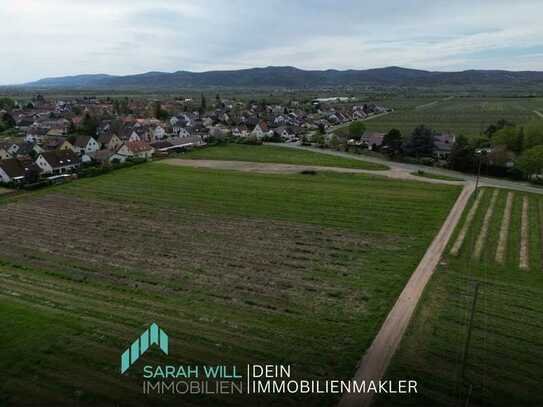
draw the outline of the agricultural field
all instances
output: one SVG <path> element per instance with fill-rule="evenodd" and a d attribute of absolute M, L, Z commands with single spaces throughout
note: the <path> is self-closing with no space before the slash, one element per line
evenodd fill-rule
<path fill-rule="evenodd" d="M 378 405 L 445 405 L 494 406 L 543 405 L 543 396 L 540 389 L 543 366 L 541 362 L 543 355 L 543 196 L 484 187 L 471 201 L 451 241 L 445 257 L 428 286 L 412 323 L 388 372 L 389 377 L 413 376 L 423 384 L 419 396 L 411 398 L 391 397 L 380 399 Z"/>
<path fill-rule="evenodd" d="M 198 159 L 221 160 L 245 161 L 271 163 L 306 165 L 313 165 L 334 167 L 352 168 L 370 170 L 385 170 L 389 168 L 384 165 L 365 161 L 340 157 L 301 150 L 290 149 L 268 145 L 257 145 L 229 144 L 225 145 L 214 146 L 207 148 L 194 150 L 190 152 L 181 154 L 179 158 Z"/>
<path fill-rule="evenodd" d="M 145 164 L 31 193 L 0 198 L 0 218 L 10 220 L 2 225 L 0 264 L 0 342 L 0 404 L 49 402 L 81 405 L 141 402 L 141 360 L 124 375 L 119 374 L 120 354 L 153 320 L 170 335 L 170 352 L 166 357 L 155 350 L 144 355 L 145 363 L 242 365 L 261 362 L 291 364 L 295 375 L 306 378 L 350 378 L 362 351 L 367 347 L 452 206 L 461 188 L 451 186 L 391 180 L 372 176 L 324 173 L 311 176 L 243 173 L 175 167 L 160 162 Z M 183 405 L 248 404 L 248 400 L 212 396 L 182 396 Z M 319 396 L 299 396 L 307 404 L 331 405 L 337 400 Z M 267 404 L 294 405 L 301 401 L 280 396 Z M 148 396 L 148 405 L 162 404 L 159 396 Z"/>
<path fill-rule="evenodd" d="M 485 98 L 452 96 L 452 97 L 433 99 L 396 100 L 392 99 L 386 102 L 385 106 L 395 108 L 394 112 L 365 122 L 367 130 L 388 132 L 391 128 L 398 128 L 404 135 L 409 134 L 417 126 L 423 124 L 436 130 L 471 136 L 479 135 L 491 124 L 501 119 L 505 119 L 516 124 L 524 124 L 532 120 L 540 118 L 533 110 L 543 112 L 543 98 Z"/>

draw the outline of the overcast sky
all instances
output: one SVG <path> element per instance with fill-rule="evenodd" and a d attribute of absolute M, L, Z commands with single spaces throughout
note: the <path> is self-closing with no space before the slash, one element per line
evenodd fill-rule
<path fill-rule="evenodd" d="M 446 0 L 347 1 L 243 0 L 201 1 L 164 0 L 0 0 L 0 84 L 20 83 L 45 77 L 90 73 L 126 74 L 158 71 L 234 69 L 270 65 L 289 65 L 307 69 L 361 69 L 391 65 L 432 70 L 490 69 L 543 70 L 543 0 Z"/>

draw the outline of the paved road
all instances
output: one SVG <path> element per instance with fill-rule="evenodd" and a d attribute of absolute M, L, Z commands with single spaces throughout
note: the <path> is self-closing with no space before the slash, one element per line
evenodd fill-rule
<path fill-rule="evenodd" d="M 543 118 L 543 113 L 539 112 L 541 111 L 534 110 L 533 112 L 540 117 Z"/>
<path fill-rule="evenodd" d="M 362 155 L 347 153 L 326 149 L 304 146 L 292 143 L 270 143 L 274 145 L 286 148 L 292 148 L 306 150 L 326 154 L 382 164 L 390 167 L 392 171 L 411 173 L 421 170 L 429 174 L 443 175 L 462 179 L 465 181 L 474 181 L 475 177 L 472 175 L 450 170 L 430 167 L 414 164 L 401 163 L 373 157 Z M 488 186 L 500 188 L 504 188 L 524 192 L 543 194 L 543 188 L 539 188 L 531 185 L 525 182 L 516 182 L 503 179 L 487 177 L 480 177 L 480 186 Z M 418 180 L 428 180 L 421 177 L 417 177 Z"/>
<path fill-rule="evenodd" d="M 359 119 L 352 121 L 346 122 L 338 125 L 332 126 L 326 129 L 326 133 L 332 133 L 337 130 L 342 128 L 347 127 L 354 122 L 359 121 L 363 122 L 366 121 L 381 117 L 394 112 L 395 111 L 389 111 L 385 112 L 370 116 L 363 119 Z"/>
<path fill-rule="evenodd" d="M 424 290 L 434 271 L 471 195 L 474 190 L 474 184 L 470 181 L 465 186 L 442 227 L 423 257 L 416 270 L 411 276 L 370 347 L 359 362 L 354 378 L 358 382 L 382 379 L 391 360 L 399 345 L 413 315 L 417 304 Z M 369 406 L 373 398 L 373 393 L 353 394 L 345 393 L 339 403 L 340 407 L 355 407 Z"/>

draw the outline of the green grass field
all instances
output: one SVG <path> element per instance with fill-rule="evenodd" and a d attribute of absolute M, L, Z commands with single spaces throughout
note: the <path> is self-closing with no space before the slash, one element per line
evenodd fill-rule
<path fill-rule="evenodd" d="M 416 99 L 399 100 L 391 99 L 383 102 L 385 106 L 395 108 L 393 113 L 364 122 L 369 130 L 386 132 L 393 128 L 397 128 L 405 135 L 410 134 L 416 126 L 423 124 L 438 131 L 449 132 L 471 136 L 480 134 L 491 124 L 501 119 L 507 120 L 520 125 L 539 118 L 533 110 L 543 111 L 543 98 L 533 98 L 465 97 L 457 96 L 452 98 Z"/>
<path fill-rule="evenodd" d="M 224 145 L 195 150 L 180 155 L 181 158 L 198 159 L 223 160 L 243 161 L 290 164 L 353 168 L 371 170 L 386 170 L 389 168 L 384 165 L 353 159 L 339 157 L 307 151 L 291 149 L 267 145 L 262 145 L 258 146 L 237 144 Z"/>
<path fill-rule="evenodd" d="M 391 180 L 379 177 L 324 173 L 312 176 L 259 174 L 202 170 L 150 163 L 32 193 L 1 198 L 0 217 L 11 220 L 3 228 L 0 262 L 0 315 L 4 329 L 0 330 L 0 403 L 114 404 L 143 403 L 157 406 L 162 400 L 155 396 L 142 399 L 140 371 L 145 363 L 242 365 L 259 362 L 292 364 L 294 376 L 309 378 L 350 378 L 364 349 L 369 345 L 385 316 L 452 206 L 460 188 Z M 148 352 L 125 376 L 119 374 L 120 354 L 154 320 L 170 335 L 170 353 Z M 174 401 L 188 405 L 247 404 L 249 400 L 215 396 L 178 396 Z M 303 404 L 331 405 L 337 400 L 317 395 L 288 400 L 283 396 L 267 400 L 270 405 Z"/>
<path fill-rule="evenodd" d="M 492 199 L 493 189 L 486 189 L 458 254 L 454 255 L 448 252 L 426 290 L 421 303 L 388 373 L 389 377 L 416 377 L 421 383 L 420 396 L 411 398 L 395 397 L 382 398 L 377 405 L 441 405 L 498 406 L 543 405 L 543 396 L 540 390 L 540 382 L 543 375 L 543 270 L 542 266 L 543 212 L 543 196 L 514 192 L 511 200 L 508 233 L 501 233 L 507 199 L 508 191 L 498 190 L 492 215 L 486 215 Z M 523 200 L 526 196 L 528 200 L 526 231 L 523 238 L 522 227 Z M 486 216 L 488 223 L 486 239 L 480 239 Z M 503 247 L 503 262 L 497 261 L 498 247 Z M 450 250 L 463 226 L 462 222 L 452 239 Z M 482 242 L 480 259 L 476 257 L 478 241 Z M 527 261 L 527 269 L 520 267 L 522 257 Z M 522 252 L 523 245 L 528 251 Z"/>

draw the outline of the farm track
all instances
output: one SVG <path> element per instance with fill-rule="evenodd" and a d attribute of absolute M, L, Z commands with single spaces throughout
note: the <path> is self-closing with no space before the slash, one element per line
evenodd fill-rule
<path fill-rule="evenodd" d="M 467 233 L 472 223 L 481 201 L 482 197 L 484 196 L 485 190 L 478 190 L 475 202 L 469 211 L 467 217 L 463 226 L 452 248 L 450 253 L 454 256 L 458 255 L 459 252 L 464 242 Z"/>
<path fill-rule="evenodd" d="M 498 195 L 498 190 L 494 190 L 492 194 L 491 200 L 488 208 L 485 214 L 482 227 L 478 236 L 475 246 L 474 253 L 473 257 L 477 259 L 480 258 L 486 242 L 488 234 L 489 229 Z"/>
<path fill-rule="evenodd" d="M 502 264 L 505 260 L 505 256 L 507 248 L 508 239 L 511 220 L 511 213 L 514 194 L 513 192 L 508 192 L 507 197 L 506 204 L 500 228 L 499 240 L 497 249 L 496 254 L 496 262 Z"/>
<path fill-rule="evenodd" d="M 384 375 L 389 364 L 397 349 L 413 315 L 418 302 L 439 261 L 452 234 L 461 217 L 464 210 L 474 189 L 473 183 L 465 186 L 439 232 L 432 242 L 418 266 L 410 278 L 372 343 L 359 363 L 354 379 L 359 382 L 373 380 L 380 380 Z M 351 394 L 345 392 L 339 404 L 340 407 L 368 406 L 372 403 L 373 393 Z"/>
<path fill-rule="evenodd" d="M 519 267 L 522 270 L 529 270 L 529 219 L 528 215 L 529 209 L 529 201 L 527 196 L 524 196 L 523 200 L 521 220 L 521 240 L 520 244 Z"/>
<path fill-rule="evenodd" d="M 395 179 L 416 181 L 439 184 L 457 185 L 461 185 L 464 181 L 451 181 L 429 178 L 420 177 L 404 171 L 393 170 L 369 170 L 333 167 L 302 165 L 279 164 L 239 161 L 207 160 L 167 159 L 160 162 L 165 164 L 198 168 L 232 170 L 248 172 L 277 174 L 300 173 L 306 171 L 332 172 L 343 173 L 366 174 L 385 177 Z"/>
<path fill-rule="evenodd" d="M 276 143 L 276 145 L 285 148 L 299 149 L 309 151 L 341 157 L 360 160 L 388 166 L 391 172 L 411 174 L 420 170 L 430 174 L 443 175 L 462 179 L 466 182 L 470 182 L 475 178 L 471 175 L 451 170 L 445 170 L 434 168 L 430 168 L 424 165 L 410 164 L 392 161 L 376 157 L 363 155 L 354 154 L 331 150 L 310 147 L 289 143 Z M 543 194 L 543 189 L 532 186 L 526 182 L 510 181 L 504 179 L 487 177 L 480 177 L 480 187 L 488 187 L 499 188 L 536 194 Z M 450 183 L 446 181 L 423 179 L 423 177 L 416 177 L 417 180 L 425 182 L 444 183 Z M 381 171 L 375 174 L 383 175 L 385 171 Z"/>

